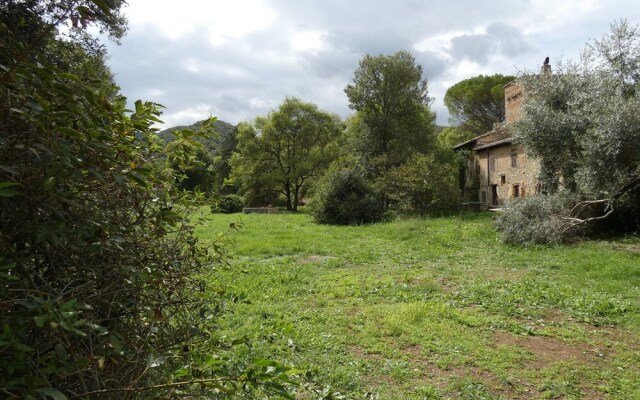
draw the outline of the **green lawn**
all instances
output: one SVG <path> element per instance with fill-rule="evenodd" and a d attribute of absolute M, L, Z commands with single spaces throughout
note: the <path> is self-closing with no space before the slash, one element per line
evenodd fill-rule
<path fill-rule="evenodd" d="M 517 248 L 502 245 L 487 214 L 464 214 L 458 217 L 431 219 L 410 219 L 359 227 L 317 226 L 307 214 L 251 215 L 214 215 L 212 221 L 198 232 L 203 239 L 212 239 L 234 222 L 242 229 L 230 232 L 228 248 L 233 257 L 229 267 L 218 269 L 216 285 L 227 289 L 236 298 L 244 300 L 229 304 L 225 316 L 218 322 L 220 332 L 232 338 L 248 336 L 252 347 L 238 346 L 229 355 L 231 361 L 241 363 L 254 358 L 270 358 L 306 371 L 296 398 L 401 399 L 557 399 L 640 398 L 640 240 L 638 236 L 612 241 L 585 242 L 576 246 Z"/>

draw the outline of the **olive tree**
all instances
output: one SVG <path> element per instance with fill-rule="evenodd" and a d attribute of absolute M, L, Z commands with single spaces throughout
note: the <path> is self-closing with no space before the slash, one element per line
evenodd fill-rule
<path fill-rule="evenodd" d="M 552 192 L 562 189 L 579 195 L 582 200 L 577 202 L 563 214 L 564 229 L 607 219 L 623 210 L 628 211 L 626 221 L 634 229 L 640 225 L 640 112 L 640 28 L 625 21 L 612 23 L 610 32 L 600 39 L 588 42 L 579 61 L 558 64 L 553 74 L 524 74 L 519 78 L 526 94 L 521 120 L 513 126 L 514 140 L 521 142 L 532 154 L 540 159 L 542 167 L 541 178 L 545 191 Z"/>

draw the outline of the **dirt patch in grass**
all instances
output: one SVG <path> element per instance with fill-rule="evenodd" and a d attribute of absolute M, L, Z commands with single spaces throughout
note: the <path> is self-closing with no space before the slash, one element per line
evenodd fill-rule
<path fill-rule="evenodd" d="M 574 361 L 578 364 L 587 365 L 600 362 L 604 356 L 601 352 L 596 351 L 587 343 L 570 344 L 555 338 L 551 337 L 524 335 L 516 335 L 504 332 L 496 332 L 493 336 L 495 342 L 501 344 L 505 344 L 523 349 L 531 354 L 532 358 L 525 363 L 524 368 L 528 370 L 540 370 L 551 366 L 559 362 L 566 361 Z"/>
<path fill-rule="evenodd" d="M 423 347 L 417 344 L 415 345 L 409 346 L 402 349 L 402 351 L 412 357 L 412 359 L 419 358 L 421 355 L 423 351 Z"/>
<path fill-rule="evenodd" d="M 368 352 L 363 348 L 357 345 L 349 346 L 349 352 L 359 358 L 364 360 L 373 361 L 378 361 L 384 359 L 382 354 L 374 352 L 375 353 Z"/>
<path fill-rule="evenodd" d="M 300 264 L 314 264 L 321 263 L 332 260 L 336 259 L 336 257 L 330 256 L 313 255 L 297 259 Z"/>
<path fill-rule="evenodd" d="M 456 282 L 452 279 L 448 277 L 439 277 L 434 279 L 434 281 L 441 290 L 443 292 L 446 294 L 453 294 L 458 290 L 458 286 Z"/>
<path fill-rule="evenodd" d="M 455 382 L 468 379 L 476 383 L 480 383 L 487 391 L 493 395 L 499 395 L 509 399 L 529 399 L 531 394 L 523 395 L 533 387 L 529 383 L 519 380 L 513 382 L 505 380 L 485 370 L 472 366 L 461 366 L 442 368 L 430 361 L 426 360 L 422 360 L 419 367 L 423 369 L 423 377 L 415 384 L 423 383 L 428 383 L 433 385 L 438 388 L 441 392 L 456 395 L 455 391 Z"/>
<path fill-rule="evenodd" d="M 488 281 L 506 281 L 513 282 L 520 281 L 530 276 L 531 276 L 531 270 L 526 268 L 514 268 L 506 266 L 498 266 L 484 269 L 484 274 L 481 275 Z"/>
<path fill-rule="evenodd" d="M 354 316 L 358 315 L 362 313 L 362 311 L 360 308 L 356 307 L 353 307 L 346 310 L 345 314 L 349 316 Z"/>
<path fill-rule="evenodd" d="M 528 396 L 519 397 L 519 393 L 531 386 L 527 382 L 521 381 L 513 382 L 509 382 L 485 370 L 472 365 L 440 367 L 436 362 L 425 355 L 423 346 L 416 344 L 402 348 L 402 352 L 410 356 L 412 367 L 422 370 L 422 377 L 418 380 L 414 380 L 414 386 L 419 386 L 426 383 L 433 385 L 438 388 L 441 392 L 454 395 L 456 393 L 450 393 L 456 381 L 467 379 L 480 383 L 484 386 L 486 390 L 495 395 L 499 394 L 510 399 L 526 399 Z"/>

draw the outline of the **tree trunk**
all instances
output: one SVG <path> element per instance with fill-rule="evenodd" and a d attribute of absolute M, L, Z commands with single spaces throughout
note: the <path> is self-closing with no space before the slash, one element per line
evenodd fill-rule
<path fill-rule="evenodd" d="M 294 190 L 294 198 L 293 211 L 297 211 L 299 200 L 299 189 L 300 189 L 297 185 Z"/>
<path fill-rule="evenodd" d="M 292 205 L 292 201 L 291 197 L 292 197 L 291 189 L 290 185 L 286 184 L 285 187 L 286 203 L 287 211 L 294 211 Z"/>

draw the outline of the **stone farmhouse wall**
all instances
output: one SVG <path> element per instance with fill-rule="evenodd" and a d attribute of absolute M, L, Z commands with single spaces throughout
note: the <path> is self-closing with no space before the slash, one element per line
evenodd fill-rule
<path fill-rule="evenodd" d="M 538 177 L 540 166 L 538 159 L 528 157 L 523 146 L 519 144 L 506 143 L 477 151 L 480 183 L 478 196 L 480 201 L 491 206 L 502 206 L 506 200 L 513 198 L 533 195 L 539 192 Z"/>
<path fill-rule="evenodd" d="M 540 191 L 539 179 L 540 161 L 528 155 L 524 147 L 512 141 L 509 125 L 521 118 L 521 110 L 524 98 L 523 87 L 515 80 L 505 86 L 505 110 L 506 120 L 504 124 L 496 125 L 493 130 L 454 147 L 454 150 L 467 150 L 469 155 L 466 169 L 462 172 L 463 188 L 463 202 L 479 202 L 482 206 L 495 207 L 500 207 L 509 199 L 534 195 Z M 550 71 L 548 67 L 544 71 Z"/>

